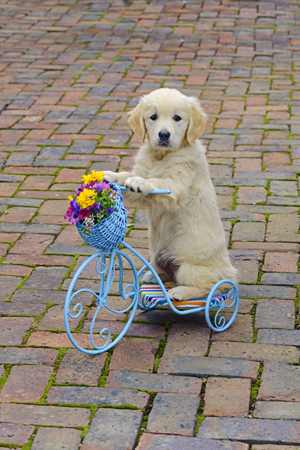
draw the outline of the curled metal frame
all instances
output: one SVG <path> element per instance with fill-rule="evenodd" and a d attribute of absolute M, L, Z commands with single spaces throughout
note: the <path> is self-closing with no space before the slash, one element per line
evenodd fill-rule
<path fill-rule="evenodd" d="M 148 261 L 134 249 L 124 242 L 123 245 L 136 255 L 145 265 L 139 270 L 138 275 L 139 279 L 141 277 L 147 268 L 151 271 L 161 289 L 170 308 L 176 313 L 181 315 L 185 315 L 197 312 L 205 311 L 206 322 L 211 329 L 218 332 L 225 331 L 233 322 L 237 314 L 239 303 L 239 294 L 236 285 L 230 280 L 223 280 L 217 283 L 211 290 L 207 298 L 208 299 L 197 299 L 206 301 L 206 306 L 195 307 L 184 310 L 181 310 L 175 307 L 169 297 L 164 285 L 156 272 Z M 138 305 L 138 308 L 146 312 L 155 308 L 156 306 L 150 305 L 144 298 L 140 298 Z M 224 316 L 218 319 L 219 311 L 233 307 L 234 305 L 234 310 L 230 319 L 227 323 Z M 226 293 L 219 292 L 218 290 L 223 284 L 230 285 L 232 288 Z M 214 320 L 214 324 L 211 322 L 210 311 L 218 308 Z M 226 305 L 225 301 L 228 299 L 232 301 L 230 305 Z"/>
<path fill-rule="evenodd" d="M 98 354 L 108 350 L 114 346 L 121 339 L 128 329 L 134 317 L 137 307 L 139 295 L 139 287 L 137 271 L 130 257 L 123 252 L 117 249 L 109 251 L 101 251 L 96 253 L 87 259 L 79 268 L 73 278 L 68 290 L 65 303 L 64 314 L 64 319 L 66 331 L 69 338 L 72 343 L 76 348 L 84 353 L 92 355 Z M 92 294 L 97 300 L 97 307 L 91 323 L 90 332 L 90 341 L 94 350 L 89 350 L 84 348 L 77 343 L 75 339 L 76 333 L 72 335 L 69 325 L 69 319 L 78 318 L 82 312 L 83 308 L 82 304 L 78 303 L 73 307 L 73 311 L 80 309 L 75 315 L 70 312 L 70 306 L 73 299 L 82 292 L 87 292 Z M 111 333 L 109 328 L 104 328 L 98 333 L 104 341 L 103 346 L 97 346 L 94 341 L 93 332 L 95 322 L 98 314 L 101 308 L 105 308 L 114 313 L 119 314 L 125 313 L 131 309 L 131 312 L 127 322 L 124 324 L 124 328 L 120 334 L 111 342 Z M 95 259 L 97 257 L 96 266 L 96 271 L 100 277 L 99 294 L 89 289 L 80 289 L 72 293 L 76 282 L 81 273 L 88 264 Z M 119 286 L 119 291 L 121 296 L 125 299 L 132 298 L 131 304 L 124 309 L 117 311 L 107 305 L 107 296 L 113 281 L 115 273 L 115 254 L 118 258 L 120 271 Z M 123 288 L 123 267 L 122 256 L 128 261 L 134 274 L 134 279 L 133 283 Z M 110 258 L 109 263 L 107 268 L 105 263 L 107 254 Z"/>
<path fill-rule="evenodd" d="M 182 310 L 175 307 L 169 297 L 164 285 L 156 272 L 148 261 L 132 247 L 123 241 L 121 244 L 141 260 L 144 265 L 138 272 L 134 264 L 128 255 L 116 247 L 110 250 L 104 250 L 98 251 L 87 259 L 78 269 L 71 282 L 66 296 L 64 312 L 64 319 L 66 331 L 69 338 L 72 343 L 76 348 L 84 353 L 92 355 L 98 354 L 108 350 L 114 346 L 122 338 L 129 328 L 135 314 L 137 307 L 144 311 L 150 311 L 157 306 L 150 305 L 148 301 L 142 298 L 139 304 L 139 280 L 147 268 L 151 271 L 161 289 L 168 304 L 171 310 L 176 313 L 181 315 L 185 315 L 197 312 L 205 311 L 206 322 L 211 329 L 216 332 L 221 332 L 229 328 L 236 316 L 239 304 L 239 296 L 237 286 L 230 280 L 223 280 L 217 283 L 211 290 L 207 299 L 198 299 L 206 302 L 205 306 L 191 308 Z M 82 347 L 75 341 L 74 337 L 71 333 L 69 325 L 69 319 L 76 319 L 82 314 L 83 306 L 79 301 L 73 308 L 74 315 L 70 311 L 71 302 L 76 296 L 83 292 L 87 292 L 92 294 L 97 300 L 97 308 L 91 323 L 90 332 L 90 340 L 93 350 L 88 350 Z M 125 313 L 131 310 L 130 314 L 122 332 L 111 342 L 111 333 L 109 328 L 104 328 L 98 333 L 104 342 L 103 346 L 97 346 L 94 341 L 93 334 L 94 325 L 98 314 L 101 308 L 106 308 L 110 311 L 116 314 L 120 314 Z M 96 266 L 96 272 L 100 276 L 99 295 L 90 289 L 79 289 L 72 294 L 76 282 L 81 273 L 89 263 L 95 259 L 97 257 Z M 107 298 L 114 279 L 116 269 L 115 265 L 116 257 L 118 258 L 119 268 L 119 292 L 123 299 L 132 299 L 130 305 L 121 311 L 117 311 L 107 305 Z M 122 258 L 125 258 L 133 271 L 134 279 L 133 283 L 123 287 L 123 262 Z M 221 315 L 221 311 L 224 311 L 230 308 L 234 308 L 230 319 L 226 324 L 226 317 Z M 223 283 L 232 287 L 224 293 L 218 290 Z M 170 190 L 164 191 L 151 191 L 150 194 L 170 194 Z M 217 310 L 212 324 L 210 314 L 211 310 Z M 106 260 L 108 254 L 110 258 L 107 269 Z M 226 300 L 232 301 L 230 305 L 225 304 Z M 127 189 L 120 187 L 122 191 Z"/>
<path fill-rule="evenodd" d="M 234 320 L 236 316 L 238 310 L 239 304 L 239 295 L 238 290 L 235 284 L 230 280 L 222 280 L 215 285 L 211 290 L 206 302 L 205 310 L 205 314 L 206 320 L 209 326 L 212 330 L 216 332 L 220 332 L 224 331 L 230 327 Z M 232 314 L 230 318 L 226 324 L 226 317 L 224 316 L 219 317 L 220 311 L 224 312 L 230 308 L 234 308 Z M 230 285 L 230 287 L 227 291 L 222 293 L 217 290 L 223 285 Z M 210 309 L 217 309 L 212 325 L 210 315 Z M 226 302 L 228 300 L 232 302 L 227 305 Z"/>

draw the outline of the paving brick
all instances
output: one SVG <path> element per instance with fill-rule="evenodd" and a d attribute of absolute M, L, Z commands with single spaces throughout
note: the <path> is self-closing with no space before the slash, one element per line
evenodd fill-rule
<path fill-rule="evenodd" d="M 262 444 L 264 445 L 256 445 L 252 446 L 253 450 L 294 450 L 295 447 L 294 446 L 284 445 L 275 445 L 269 444 L 271 445 Z"/>
<path fill-rule="evenodd" d="M 274 363 L 267 363 L 264 368 L 261 380 L 261 384 L 257 398 L 258 400 L 298 401 L 300 396 L 298 385 L 298 380 L 300 369 L 298 366 L 291 366 L 286 364 Z"/>
<path fill-rule="evenodd" d="M 258 343 L 269 344 L 281 345 L 294 346 L 300 347 L 300 330 L 289 330 L 263 329 L 258 330 L 257 341 Z"/>
<path fill-rule="evenodd" d="M 240 187 L 238 191 L 237 202 L 239 203 L 254 204 L 258 203 L 262 203 L 266 201 L 266 190 L 262 187 Z"/>
<path fill-rule="evenodd" d="M 19 186 L 19 183 L 4 183 L 4 182 L 0 184 L 0 196 L 9 197 L 7 196 L 12 196 Z"/>
<path fill-rule="evenodd" d="M 126 333 L 126 336 L 138 336 L 153 337 L 159 339 L 164 339 L 165 331 L 163 327 L 159 325 L 148 324 L 144 324 L 132 323 Z M 93 333 L 98 333 L 104 328 L 108 328 L 112 334 L 120 334 L 123 330 L 126 324 L 127 323 L 121 322 L 113 321 L 97 320 L 93 328 Z M 90 332 L 91 320 L 86 320 L 81 331 L 86 332 Z"/>
<path fill-rule="evenodd" d="M 95 450 L 130 449 L 134 447 L 138 434 L 139 429 L 142 419 L 142 411 L 137 411 L 129 410 L 99 409 L 95 414 L 88 432 L 82 444 L 81 449 L 84 450 Z M 102 439 L 98 439 L 100 435 Z"/>
<path fill-rule="evenodd" d="M 37 234 L 24 234 L 21 238 L 14 246 L 10 251 L 11 254 L 23 254 L 42 253 L 53 240 L 53 236 L 49 235 Z"/>
<path fill-rule="evenodd" d="M 238 270 L 238 276 L 239 282 L 248 283 L 256 283 L 258 278 L 259 265 L 259 261 L 250 260 L 252 261 L 243 260 L 245 261 L 238 261 L 234 262 L 234 268 L 235 266 Z"/>
<path fill-rule="evenodd" d="M 41 427 L 38 430 L 33 442 L 32 446 L 32 450 L 59 450 L 63 448 L 67 450 L 77 450 L 79 445 L 81 442 L 81 431 L 75 429 L 49 428 L 45 428 Z"/>
<path fill-rule="evenodd" d="M 18 303 L 24 307 L 26 306 L 26 304 L 32 303 L 36 304 L 47 303 L 64 304 L 66 297 L 66 293 L 61 291 L 46 290 L 42 289 L 38 290 L 34 289 L 18 289 L 14 294 L 12 298 L 12 303 L 16 304 Z M 81 304 L 91 304 L 91 296 L 80 297 Z"/>
<path fill-rule="evenodd" d="M 0 325 L 1 329 L 0 338 L 0 345 L 18 345 L 22 344 L 23 337 L 32 325 L 34 322 L 34 318 L 24 317 L 4 317 L 0 319 Z"/>
<path fill-rule="evenodd" d="M 287 242 L 300 242 L 298 233 L 299 225 L 299 217 L 294 214 L 272 214 L 269 219 L 266 234 L 266 241 Z"/>
<path fill-rule="evenodd" d="M 149 398 L 149 394 L 131 389 L 124 389 L 104 387 L 94 387 L 72 386 L 52 386 L 47 397 L 47 403 L 72 404 L 89 404 L 101 406 L 111 406 L 130 405 L 134 405 L 142 409 L 145 409 L 148 403 Z"/>
<path fill-rule="evenodd" d="M 202 380 L 197 379 L 190 377 L 165 375 L 136 372 L 119 371 L 111 370 L 106 381 L 106 386 L 113 388 L 132 388 L 143 389 L 155 392 L 174 393 L 195 394 L 200 394 L 202 384 Z"/>
<path fill-rule="evenodd" d="M 70 427 L 78 427 L 87 426 L 89 422 L 90 412 L 89 408 L 84 408 L 48 406 L 2 403 L 0 406 L 0 414 L 1 422 L 9 423 L 12 422 L 16 424 L 21 424 L 25 423 L 33 425 L 44 425 Z"/>
<path fill-rule="evenodd" d="M 275 328 L 294 329 L 295 319 L 295 309 L 294 302 L 281 300 L 279 301 L 264 301 L 258 300 L 255 317 L 255 328 Z"/>
<path fill-rule="evenodd" d="M 232 341 L 253 342 L 253 331 L 252 320 L 253 320 L 251 315 L 241 314 L 237 314 L 237 315 L 232 324 L 228 329 L 223 332 L 219 333 L 212 331 L 211 339 L 217 341 Z M 226 321 L 230 320 L 230 315 L 224 314 Z"/>
<path fill-rule="evenodd" d="M 205 405 L 203 414 L 224 417 L 247 417 L 249 409 L 251 384 L 251 379 L 235 379 L 237 378 L 227 379 L 210 377 L 207 382 L 205 392 Z"/>
<path fill-rule="evenodd" d="M 39 211 L 40 216 L 41 215 L 48 215 L 46 216 L 59 215 L 64 216 L 66 212 L 68 207 L 68 203 L 67 200 L 48 200 L 44 202 Z"/>
<path fill-rule="evenodd" d="M 110 370 L 125 370 L 141 372 L 152 372 L 156 352 L 159 346 L 159 341 L 154 339 L 125 338 L 124 338 L 116 345 L 110 364 Z"/>
<path fill-rule="evenodd" d="M 236 377 L 256 379 L 259 366 L 259 363 L 252 361 L 245 361 L 241 359 L 229 358 L 216 358 L 198 357 L 176 356 L 172 358 L 162 358 L 158 369 L 158 373 L 180 375 L 203 377 L 214 376 Z"/>
<path fill-rule="evenodd" d="M 200 401 L 200 397 L 190 395 L 188 396 L 176 394 L 162 393 L 158 393 L 154 400 L 153 406 L 148 419 L 147 427 L 147 431 L 153 433 L 176 434 L 193 437 L 195 428 L 197 411 Z"/>
<path fill-rule="evenodd" d="M 1 392 L 0 397 L 0 402 L 38 402 L 44 391 L 50 377 L 54 369 L 50 367 L 24 365 L 22 366 L 14 366 L 11 370 L 9 376 L 4 385 Z"/>
<path fill-rule="evenodd" d="M 277 253 L 267 252 L 265 256 L 264 265 L 262 270 L 268 272 L 297 272 L 297 263 L 299 259 L 299 255 L 290 253 Z"/>
<path fill-rule="evenodd" d="M 156 434 L 144 433 L 141 438 L 138 445 L 137 450 L 152 450 L 160 448 L 169 448 L 175 450 L 245 450 L 249 450 L 249 445 L 244 443 L 238 442 L 234 442 L 221 440 L 205 439 L 201 439 L 200 443 L 198 439 L 189 437 L 181 436 L 176 436 L 160 434 Z"/>
<path fill-rule="evenodd" d="M 227 439 L 242 440 L 252 444 L 253 443 L 276 443 L 279 441 L 283 444 L 299 444 L 300 439 L 299 432 L 299 423 L 295 421 L 291 421 L 252 419 L 230 418 L 212 418 L 208 417 L 203 420 L 198 432 L 197 438 Z"/>
<path fill-rule="evenodd" d="M 78 350 L 69 349 L 63 358 L 55 378 L 55 383 L 63 383 L 80 384 L 92 386 L 97 386 L 104 366 L 107 355 L 105 353 L 95 356 L 88 355 L 78 352 Z"/>
<path fill-rule="evenodd" d="M 39 175 L 41 176 L 28 176 L 24 182 L 22 184 L 22 189 L 26 190 L 32 190 L 30 189 L 37 190 L 47 190 L 49 187 L 54 178 L 53 176 Z"/>
<path fill-rule="evenodd" d="M 210 330 L 206 328 L 199 324 L 192 324 L 179 323 L 170 325 L 167 342 L 164 352 L 164 356 L 168 357 L 177 356 L 203 356 L 207 353 L 210 336 Z"/>
<path fill-rule="evenodd" d="M 38 331 L 32 333 L 29 337 L 26 345 L 30 346 L 49 347 L 63 348 L 64 347 L 73 347 L 73 345 L 69 339 L 66 333 L 60 333 L 42 332 Z M 80 347 L 92 349 L 92 346 L 90 342 L 90 338 L 88 334 L 75 333 L 73 336 Z M 98 336 L 94 336 L 94 343 L 99 346 L 100 344 L 103 345 L 103 340 Z"/>
<path fill-rule="evenodd" d="M 52 268 L 44 267 L 37 267 L 32 273 L 28 280 L 27 280 L 23 286 L 26 289 L 51 289 L 56 290 L 62 282 L 63 277 L 67 274 L 68 269 L 64 267 L 50 267 Z"/>
<path fill-rule="evenodd" d="M 112 312 L 106 308 L 101 308 L 98 313 L 95 322 L 95 326 L 97 326 L 98 321 L 102 323 L 102 321 L 114 321 L 123 320 L 127 317 L 125 313 L 119 313 L 117 314 Z M 120 297 L 110 296 L 107 300 L 107 305 L 111 308 L 117 311 L 120 311 Z M 94 316 L 96 311 L 96 307 L 92 307 L 88 314 L 87 315 L 87 319 L 91 321 Z M 122 302 L 122 304 L 125 310 L 127 303 L 126 301 Z M 129 307 L 129 302 L 128 305 Z"/>
<path fill-rule="evenodd" d="M 82 176 L 83 172 L 82 169 L 70 169 L 64 168 L 66 169 L 61 169 L 55 181 L 58 183 L 63 182 L 73 182 L 80 183 L 81 181 Z"/>
<path fill-rule="evenodd" d="M 54 365 L 55 362 L 58 355 L 58 351 L 53 349 L 23 348 L 4 347 L 0 349 L 0 363 L 9 364 L 27 364 L 50 365 Z"/>
<path fill-rule="evenodd" d="M 13 315 L 22 316 L 39 316 L 45 311 L 46 307 L 46 305 L 39 305 L 32 303 L 31 304 L 19 305 L 12 302 L 3 302 L 1 303 L 0 304 L 0 315 L 3 316 Z"/>
<path fill-rule="evenodd" d="M 297 184 L 296 182 L 292 181 L 279 181 L 275 180 L 270 182 L 270 189 L 274 195 L 298 195 Z"/>
<path fill-rule="evenodd" d="M 25 276 L 29 276 L 33 269 L 31 267 L 27 267 L 20 265 L 8 265 L 10 264 L 4 265 L 2 264 L 0 267 L 0 274 L 3 275 L 8 275 Z"/>
<path fill-rule="evenodd" d="M 43 317 L 35 327 L 35 330 L 58 330 L 65 331 L 64 318 L 64 306 L 60 305 L 52 306 Z M 74 319 L 70 319 L 69 325 L 71 331 L 77 330 L 76 329 L 85 312 L 87 308 L 83 307 L 83 312 L 79 317 Z"/>
<path fill-rule="evenodd" d="M 265 233 L 265 226 L 263 223 L 259 223 L 251 222 L 253 223 L 245 222 L 239 222 L 235 224 L 233 229 L 232 240 L 237 241 L 235 240 L 244 241 L 264 241 Z"/>
<path fill-rule="evenodd" d="M 283 346 L 275 346 L 264 344 L 243 343 L 227 342 L 213 342 L 208 356 L 214 357 L 237 358 L 246 359 L 254 361 L 271 361 L 291 363 L 295 363 L 299 362 L 299 355 L 298 351 L 295 347 Z"/>
<path fill-rule="evenodd" d="M 21 445 L 25 445 L 27 443 L 34 431 L 34 427 L 26 425 L 18 425 L 11 423 L 2 423 L 0 430 L 0 442 L 7 444 Z"/>
<path fill-rule="evenodd" d="M 7 300 L 7 299 L 15 290 L 21 282 L 23 278 L 18 277 L 8 276 L 0 276 L 0 301 Z"/>
<path fill-rule="evenodd" d="M 22 233 L 26 232 L 48 234 L 57 234 L 61 229 L 62 228 L 58 225 L 40 224 L 26 223 L 13 223 L 8 227 L 10 227 L 10 231 L 16 233 Z M 7 231 L 7 225 L 5 224 L 0 224 L 0 231 L 5 232 Z"/>
<path fill-rule="evenodd" d="M 300 403 L 296 402 L 281 402 L 283 401 L 277 402 L 273 401 L 271 402 L 263 401 L 259 401 L 255 403 L 255 408 L 253 414 L 253 418 L 268 419 L 284 419 L 288 420 L 290 419 L 299 420 L 300 416 Z"/>
<path fill-rule="evenodd" d="M 287 299 L 291 300 L 296 298 L 296 289 L 288 287 L 278 286 L 256 285 L 239 285 L 239 292 L 240 296 L 245 297 L 257 298 L 282 299 L 284 300 Z"/>
<path fill-rule="evenodd" d="M 296 273 L 264 273 L 261 279 L 261 284 L 265 284 L 274 285 L 278 284 L 281 285 L 295 285 L 299 283 L 300 281 L 300 274 Z"/>

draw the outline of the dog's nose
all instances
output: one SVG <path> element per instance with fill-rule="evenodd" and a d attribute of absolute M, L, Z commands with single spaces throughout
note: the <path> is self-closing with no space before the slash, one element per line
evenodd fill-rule
<path fill-rule="evenodd" d="M 166 131 L 160 131 L 158 134 L 159 138 L 163 141 L 167 141 L 170 137 L 170 132 Z"/>

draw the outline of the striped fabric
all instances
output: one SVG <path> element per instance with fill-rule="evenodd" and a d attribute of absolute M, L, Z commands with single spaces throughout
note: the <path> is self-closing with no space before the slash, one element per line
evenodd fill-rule
<path fill-rule="evenodd" d="M 145 307 L 162 306 L 170 306 L 166 300 L 161 288 L 158 284 L 143 284 L 140 288 L 140 293 L 143 303 Z M 195 307 L 200 307 L 206 305 L 206 299 L 192 299 L 190 300 L 177 302 L 175 301 L 172 302 L 173 305 L 178 308 Z M 172 288 L 166 284 L 165 284 L 166 291 Z"/>

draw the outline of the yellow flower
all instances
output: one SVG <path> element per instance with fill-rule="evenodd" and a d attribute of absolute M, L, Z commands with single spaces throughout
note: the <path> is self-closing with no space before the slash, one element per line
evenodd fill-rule
<path fill-rule="evenodd" d="M 93 182 L 91 174 L 88 175 L 83 175 L 82 178 L 82 182 L 87 185 L 87 184 L 91 183 L 92 180 Z"/>
<path fill-rule="evenodd" d="M 73 198 L 70 194 L 68 197 L 69 203 L 70 205 L 70 203 L 73 199 Z"/>
<path fill-rule="evenodd" d="M 92 169 L 91 174 L 85 175 L 82 176 L 82 181 L 84 184 L 88 184 L 92 182 L 92 181 L 96 181 L 101 182 L 103 181 L 104 173 L 102 172 L 97 172 L 93 170 Z"/>
<path fill-rule="evenodd" d="M 93 178 L 93 182 L 94 181 L 102 182 L 103 181 L 104 173 L 105 172 L 97 172 L 93 170 L 92 169 L 91 174 Z"/>
<path fill-rule="evenodd" d="M 94 202 L 96 196 L 96 192 L 94 190 L 84 189 L 79 195 L 76 199 L 77 202 L 81 208 L 87 208 L 87 207 L 92 205 Z"/>

